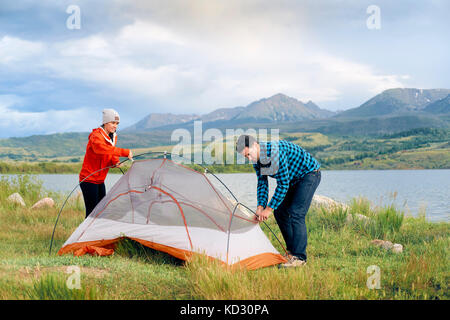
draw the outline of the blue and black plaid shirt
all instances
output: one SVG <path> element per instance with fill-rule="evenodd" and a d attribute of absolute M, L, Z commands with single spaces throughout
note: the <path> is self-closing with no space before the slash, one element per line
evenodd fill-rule
<path fill-rule="evenodd" d="M 273 196 L 268 206 L 275 209 L 281 204 L 287 192 L 290 185 L 308 173 L 320 168 L 319 162 L 308 152 L 299 146 L 287 141 L 282 140 L 271 142 L 260 142 L 260 159 L 257 164 L 253 164 L 258 179 L 257 190 L 257 205 L 267 207 L 269 189 L 268 186 L 268 176 L 276 179 L 277 185 Z"/>

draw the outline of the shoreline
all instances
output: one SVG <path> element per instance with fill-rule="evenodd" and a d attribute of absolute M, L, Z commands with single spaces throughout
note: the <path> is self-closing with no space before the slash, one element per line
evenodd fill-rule
<path fill-rule="evenodd" d="M 0 162 L 0 174 L 53 174 L 76 174 L 80 173 L 82 162 L 77 163 L 47 162 L 25 162 L 17 164 L 13 162 Z M 425 170 L 450 170 L 450 168 L 428 168 L 411 166 L 413 167 L 399 167 L 387 168 L 382 166 L 368 167 L 354 167 L 328 166 L 326 167 L 321 167 L 321 171 L 401 171 L 412 170 L 416 171 Z M 238 165 L 243 167 L 241 168 L 235 168 L 236 165 L 230 164 L 223 165 L 203 165 L 206 167 L 213 173 L 246 173 L 253 172 L 252 164 Z M 187 164 L 186 166 L 198 171 L 203 171 L 204 169 L 195 164 Z M 119 169 L 114 168 L 109 170 L 110 173 L 122 173 Z M 129 167 L 128 165 L 122 168 L 125 172 Z"/>
<path fill-rule="evenodd" d="M 327 182 L 322 182 L 316 193 L 346 203 L 352 198 L 364 198 L 368 200 L 375 206 L 384 206 L 392 204 L 410 216 L 416 217 L 425 212 L 427 221 L 449 221 L 448 212 L 448 203 L 442 195 L 445 190 L 449 190 L 450 186 L 446 181 L 450 174 L 450 169 L 416 169 L 414 170 L 323 170 L 323 177 Z M 43 188 L 49 192 L 60 192 L 64 194 L 73 189 L 78 181 L 78 173 L 40 173 L 32 174 L 22 173 L 16 174 L 12 173 L 0 174 L 0 181 L 4 180 L 8 181 L 22 180 L 21 176 L 27 180 L 39 180 L 43 182 Z M 256 191 L 251 181 L 255 178 L 253 170 L 250 166 L 251 171 L 245 172 L 215 172 L 234 192 L 238 192 L 241 201 L 252 204 L 253 195 Z M 436 189 L 439 185 L 442 192 L 418 192 L 414 187 L 414 181 L 421 181 Z M 109 172 L 109 178 L 105 181 L 107 189 L 112 187 L 117 180 L 121 178 L 122 172 Z M 271 190 L 275 188 L 276 182 L 271 180 Z M 243 188 L 241 184 L 247 180 L 249 181 Z"/>

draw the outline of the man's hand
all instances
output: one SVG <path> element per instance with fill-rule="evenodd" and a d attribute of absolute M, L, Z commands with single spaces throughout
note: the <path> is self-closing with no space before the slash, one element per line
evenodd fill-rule
<path fill-rule="evenodd" d="M 256 215 L 258 216 L 254 218 L 260 222 L 267 220 L 270 215 L 271 214 L 273 213 L 273 209 L 269 207 L 263 208 L 262 206 L 258 206 L 257 208 Z"/>
<path fill-rule="evenodd" d="M 264 210 L 264 207 L 262 206 L 257 206 L 256 215 L 258 215 L 259 217 L 260 213 Z"/>

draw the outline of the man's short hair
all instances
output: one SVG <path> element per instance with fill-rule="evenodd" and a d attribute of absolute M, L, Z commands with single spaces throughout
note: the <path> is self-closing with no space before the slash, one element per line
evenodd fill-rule
<path fill-rule="evenodd" d="M 245 147 L 250 147 L 256 142 L 257 144 L 257 141 L 253 136 L 249 135 L 242 135 L 237 139 L 236 146 L 236 150 L 238 153 L 242 153 Z"/>

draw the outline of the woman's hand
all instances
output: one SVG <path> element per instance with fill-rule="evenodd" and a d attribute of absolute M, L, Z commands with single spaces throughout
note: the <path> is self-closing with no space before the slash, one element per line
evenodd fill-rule
<path fill-rule="evenodd" d="M 129 152 L 128 159 L 131 159 L 129 160 L 134 161 L 133 158 L 133 154 L 131 149 Z"/>

